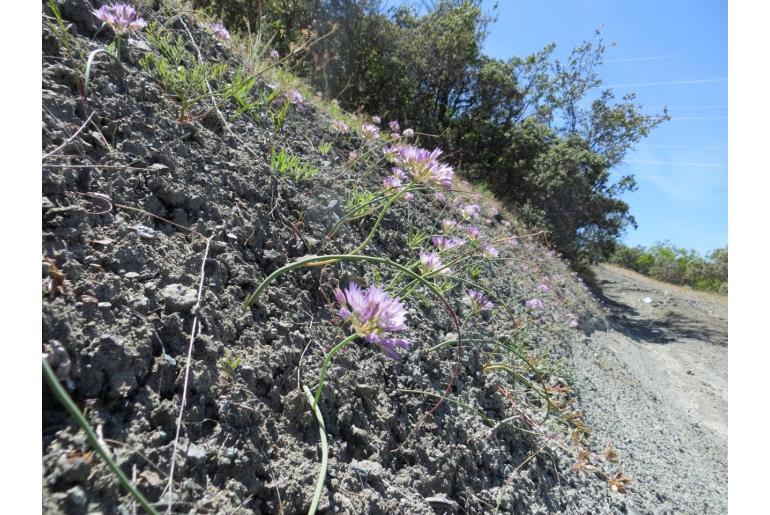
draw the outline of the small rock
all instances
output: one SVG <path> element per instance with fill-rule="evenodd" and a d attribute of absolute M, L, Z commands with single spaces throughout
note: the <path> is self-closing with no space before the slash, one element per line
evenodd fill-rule
<path fill-rule="evenodd" d="M 104 309 L 108 309 L 112 307 L 112 304 L 109 302 L 100 302 L 96 305 L 100 308 Z"/>
<path fill-rule="evenodd" d="M 154 229 L 138 224 L 130 227 L 138 233 L 140 237 L 147 239 L 155 239 L 156 232 Z"/>
<path fill-rule="evenodd" d="M 351 469 L 355 472 L 367 478 L 380 479 L 384 472 L 382 465 L 376 462 L 369 460 L 363 460 L 359 461 L 354 459 L 351 463 Z"/>
<path fill-rule="evenodd" d="M 124 274 L 124 277 L 127 279 L 134 279 L 139 277 L 139 274 L 136 272 L 128 272 Z"/>
<path fill-rule="evenodd" d="M 161 294 L 165 300 L 166 313 L 185 312 L 191 309 L 197 303 L 196 293 L 193 289 L 180 284 L 176 283 L 168 285 L 161 289 Z"/>

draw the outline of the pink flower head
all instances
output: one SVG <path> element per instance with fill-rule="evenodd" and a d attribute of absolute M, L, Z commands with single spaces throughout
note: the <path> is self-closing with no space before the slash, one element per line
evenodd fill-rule
<path fill-rule="evenodd" d="M 361 128 L 364 136 L 364 139 L 369 140 L 374 140 L 379 139 L 380 134 L 378 129 L 375 125 L 369 124 L 363 124 Z"/>
<path fill-rule="evenodd" d="M 465 220 L 470 218 L 477 219 L 479 218 L 481 211 L 480 205 L 475 204 L 470 204 L 463 206 L 460 210 L 461 214 Z"/>
<path fill-rule="evenodd" d="M 541 292 L 546 293 L 550 291 L 550 287 L 547 284 L 543 283 L 539 283 L 537 287 Z"/>
<path fill-rule="evenodd" d="M 445 275 L 450 273 L 450 269 L 445 267 L 444 266 L 438 254 L 430 252 L 420 252 L 419 258 L 421 267 L 424 273 L 429 273 L 431 272 Z"/>
<path fill-rule="evenodd" d="M 343 122 L 339 120 L 333 120 L 332 124 L 332 128 L 337 132 L 340 134 L 348 134 L 349 132 L 349 127 Z"/>
<path fill-rule="evenodd" d="M 466 298 L 466 302 L 470 305 L 473 314 L 478 314 L 484 311 L 492 310 L 494 304 L 487 298 L 485 294 L 474 289 L 470 289 Z"/>
<path fill-rule="evenodd" d="M 295 89 L 292 89 L 285 93 L 284 96 L 287 99 L 292 103 L 298 105 L 303 105 L 305 100 L 303 96 L 300 92 Z"/>
<path fill-rule="evenodd" d="M 579 326 L 579 322 L 577 318 L 574 314 L 569 314 L 570 319 L 569 323 L 569 327 L 572 328 L 576 328 Z"/>
<path fill-rule="evenodd" d="M 222 23 L 216 22 L 211 24 L 210 28 L 215 37 L 221 40 L 230 40 L 231 36 L 229 32 Z"/>
<path fill-rule="evenodd" d="M 494 247 L 490 244 L 486 243 L 481 245 L 482 252 L 488 257 L 491 258 L 495 258 L 499 257 L 499 251 Z"/>
<path fill-rule="evenodd" d="M 420 183 L 439 186 L 447 190 L 451 189 L 452 180 L 454 173 L 453 167 L 438 162 L 438 158 L 443 152 L 437 148 L 431 151 L 410 145 L 395 145 L 391 150 L 395 162 L 410 172 L 414 181 Z"/>
<path fill-rule="evenodd" d="M 339 288 L 335 289 L 335 298 L 341 307 L 339 313 L 342 318 L 350 322 L 355 333 L 366 341 L 377 346 L 389 357 L 396 360 L 400 360 L 400 356 L 396 353 L 395 348 L 410 349 L 412 345 L 408 340 L 390 337 L 386 334 L 405 330 L 406 309 L 402 302 L 389 296 L 381 287 L 373 286 L 363 292 L 356 283 L 350 283 L 345 291 Z"/>
<path fill-rule="evenodd" d="M 271 49 L 268 55 L 269 59 L 272 60 L 276 61 L 280 59 L 280 55 L 277 50 L 273 49 Z"/>
<path fill-rule="evenodd" d="M 397 132 L 391 132 L 390 134 L 390 138 L 394 140 L 396 140 L 400 139 L 401 135 Z"/>
<path fill-rule="evenodd" d="M 389 125 L 390 130 L 393 132 L 399 132 L 400 130 L 400 126 L 398 121 L 396 120 L 391 120 L 388 125 Z"/>
<path fill-rule="evenodd" d="M 100 9 L 91 11 L 95 16 L 105 24 L 111 27 L 116 34 L 121 35 L 128 32 L 141 30 L 147 25 L 146 21 L 138 14 L 135 8 L 125 3 L 114 3 L 110 5 L 103 5 Z"/>
<path fill-rule="evenodd" d="M 454 221 L 449 219 L 446 219 L 442 221 L 442 228 L 445 233 L 449 233 L 457 226 L 457 222 Z"/>
<path fill-rule="evenodd" d="M 542 301 L 538 298 L 535 298 L 528 300 L 525 302 L 525 306 L 527 309 L 534 310 L 542 310 L 544 309 L 544 305 Z"/>
<path fill-rule="evenodd" d="M 474 226 L 465 226 L 463 229 L 467 236 L 472 240 L 476 240 L 480 237 L 481 232 L 479 228 Z"/>
<path fill-rule="evenodd" d="M 514 235 L 515 236 L 511 236 L 509 240 L 508 239 L 510 245 L 513 246 L 517 246 L 518 244 L 518 237 Z"/>
<path fill-rule="evenodd" d="M 375 115 L 371 117 L 372 121 L 374 124 L 379 125 L 381 124 L 381 117 Z"/>
<path fill-rule="evenodd" d="M 395 176 L 390 176 L 383 179 L 383 185 L 386 189 L 390 189 L 399 188 L 403 186 L 401 179 Z"/>
<path fill-rule="evenodd" d="M 402 132 L 402 136 L 405 138 L 410 139 L 414 137 L 414 130 L 410 128 L 407 128 Z"/>
<path fill-rule="evenodd" d="M 441 236 L 434 236 L 431 240 L 432 243 L 441 250 L 449 250 L 466 244 L 466 241 L 460 238 L 452 237 L 454 238 L 448 238 Z"/>

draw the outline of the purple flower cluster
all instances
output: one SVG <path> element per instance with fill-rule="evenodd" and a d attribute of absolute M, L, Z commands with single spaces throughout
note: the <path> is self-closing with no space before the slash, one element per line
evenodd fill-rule
<path fill-rule="evenodd" d="M 488 257 L 491 258 L 495 258 L 499 257 L 499 251 L 494 247 L 490 244 L 486 243 L 481 245 L 482 252 Z"/>
<path fill-rule="evenodd" d="M 340 134 L 348 134 L 349 132 L 349 127 L 343 122 L 339 120 L 334 120 L 332 123 L 332 128 Z"/>
<path fill-rule="evenodd" d="M 421 267 L 424 273 L 438 273 L 442 275 L 450 274 L 450 269 L 445 267 L 444 266 L 438 254 L 431 252 L 420 252 L 419 256 Z"/>
<path fill-rule="evenodd" d="M 386 355 L 398 361 L 401 357 L 396 353 L 395 348 L 410 349 L 412 344 L 406 339 L 388 337 L 387 333 L 397 332 L 405 330 L 406 309 L 402 302 L 396 299 L 389 297 L 385 291 L 377 286 L 373 286 L 363 292 L 356 283 L 350 283 L 344 291 L 339 288 L 335 289 L 335 298 L 341 307 L 339 313 L 342 318 L 350 322 L 355 333 L 366 341 L 379 347 Z"/>
<path fill-rule="evenodd" d="M 272 48 L 268 54 L 269 59 L 276 61 L 280 59 L 280 55 L 277 50 L 273 49 Z"/>
<path fill-rule="evenodd" d="M 396 120 L 391 120 L 389 123 L 389 127 L 392 133 L 397 133 L 400 131 L 400 126 L 398 121 Z"/>
<path fill-rule="evenodd" d="M 442 221 L 442 230 L 446 233 L 450 233 L 457 226 L 457 222 L 454 221 L 449 219 L 446 219 Z"/>
<path fill-rule="evenodd" d="M 292 103 L 298 105 L 303 105 L 305 100 L 303 96 L 300 92 L 295 89 L 292 89 L 284 94 L 285 98 L 289 100 Z"/>
<path fill-rule="evenodd" d="M 550 291 L 550 287 L 546 284 L 544 282 L 537 285 L 538 289 L 543 293 L 546 293 Z"/>
<path fill-rule="evenodd" d="M 102 6 L 100 9 L 92 11 L 95 16 L 104 23 L 111 27 L 116 34 L 121 35 L 131 31 L 137 31 L 143 28 L 147 25 L 146 21 L 138 14 L 134 7 L 124 3 L 114 3 L 114 4 Z"/>
<path fill-rule="evenodd" d="M 366 140 L 374 140 L 379 139 L 380 133 L 379 129 L 374 125 L 366 123 L 362 125 L 361 129 Z"/>
<path fill-rule="evenodd" d="M 527 309 L 534 310 L 542 310 L 544 309 L 544 305 L 542 301 L 538 298 L 535 298 L 528 300 L 525 302 L 525 306 Z"/>
<path fill-rule="evenodd" d="M 415 182 L 437 186 L 441 187 L 447 190 L 451 189 L 453 175 L 454 171 L 452 167 L 441 163 L 438 159 L 442 152 L 438 147 L 432 151 L 411 145 L 396 145 L 386 150 L 386 156 L 394 162 L 410 172 L 412 177 Z"/>
<path fill-rule="evenodd" d="M 466 234 L 469 238 L 473 240 L 477 240 L 479 237 L 481 233 L 480 229 L 474 226 L 465 226 L 463 229 Z"/>
<path fill-rule="evenodd" d="M 470 289 L 466 298 L 467 301 L 470 305 L 472 313 L 476 314 L 493 309 L 493 303 L 487 298 L 485 294 L 474 289 Z"/>
<path fill-rule="evenodd" d="M 460 238 L 454 237 L 449 238 L 441 236 L 434 236 L 431 240 L 432 243 L 441 250 L 449 250 L 467 244 L 466 240 Z"/>
<path fill-rule="evenodd" d="M 231 35 L 222 23 L 216 22 L 211 24 L 210 28 L 215 37 L 221 40 L 231 40 Z"/>
<path fill-rule="evenodd" d="M 469 204 L 460 208 L 460 212 L 464 219 L 471 219 L 469 218 L 478 219 L 481 212 L 481 207 L 476 204 Z"/>

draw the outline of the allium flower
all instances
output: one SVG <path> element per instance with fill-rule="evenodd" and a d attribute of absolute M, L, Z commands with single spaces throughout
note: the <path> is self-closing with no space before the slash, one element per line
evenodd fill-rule
<path fill-rule="evenodd" d="M 274 60 L 276 61 L 280 59 L 280 55 L 277 50 L 273 49 L 271 49 L 268 55 L 269 59 Z"/>
<path fill-rule="evenodd" d="M 543 302 L 539 299 L 538 298 L 535 298 L 528 300 L 525 302 L 525 306 L 527 309 L 534 310 L 543 310 L 544 308 Z"/>
<path fill-rule="evenodd" d="M 380 125 L 381 123 L 381 119 L 380 117 L 375 115 L 371 117 L 373 123 L 377 125 Z"/>
<path fill-rule="evenodd" d="M 221 40 L 230 40 L 231 36 L 229 32 L 222 23 L 216 22 L 211 24 L 210 28 L 215 37 Z"/>
<path fill-rule="evenodd" d="M 470 204 L 463 206 L 460 210 L 461 214 L 465 220 L 470 218 L 478 219 L 481 213 L 481 209 L 479 205 L 475 204 Z"/>
<path fill-rule="evenodd" d="M 363 124 L 361 128 L 363 132 L 365 140 L 374 140 L 379 139 L 379 129 L 375 125 L 369 124 Z"/>
<path fill-rule="evenodd" d="M 457 222 L 456 222 L 452 220 L 446 219 L 442 221 L 442 229 L 445 233 L 449 233 L 450 232 L 457 226 Z"/>
<path fill-rule="evenodd" d="M 396 176 L 390 176 L 383 179 L 383 186 L 387 189 L 399 188 L 403 186 L 401 179 Z"/>
<path fill-rule="evenodd" d="M 514 235 L 515 236 L 511 236 L 509 240 L 508 239 L 510 245 L 513 246 L 517 246 L 518 244 L 518 237 Z"/>
<path fill-rule="evenodd" d="M 439 186 L 445 189 L 451 189 L 452 180 L 454 173 L 453 167 L 438 162 L 438 158 L 442 151 L 437 148 L 431 151 L 410 145 L 398 145 L 390 148 L 390 153 L 392 153 L 394 161 L 409 171 L 412 175 L 414 181 L 421 183 Z"/>
<path fill-rule="evenodd" d="M 569 327 L 573 328 L 577 328 L 579 326 L 579 322 L 577 318 L 574 314 L 569 314 L 570 319 L 569 323 Z"/>
<path fill-rule="evenodd" d="M 488 299 L 485 294 L 474 289 L 470 289 L 466 298 L 466 302 L 470 305 L 472 313 L 474 314 L 478 314 L 484 311 L 492 310 L 494 304 Z"/>
<path fill-rule="evenodd" d="M 484 254 L 488 257 L 493 258 L 497 258 L 499 255 L 499 251 L 494 247 L 490 244 L 486 243 L 488 244 L 483 244 L 482 243 L 481 248 Z"/>
<path fill-rule="evenodd" d="M 541 292 L 546 293 L 550 291 L 550 287 L 547 284 L 543 283 L 539 283 L 537 287 Z"/>
<path fill-rule="evenodd" d="M 407 128 L 402 132 L 402 136 L 405 138 L 410 139 L 414 137 L 414 133 L 413 129 L 409 128 Z"/>
<path fill-rule="evenodd" d="M 463 227 L 463 229 L 466 234 L 470 239 L 475 240 L 479 237 L 481 232 L 480 229 L 474 226 L 467 226 Z"/>
<path fill-rule="evenodd" d="M 450 269 L 445 267 L 442 263 L 439 255 L 431 252 L 420 252 L 419 256 L 421 267 L 424 273 L 435 272 L 445 275 L 450 273 Z"/>
<path fill-rule="evenodd" d="M 400 130 L 400 126 L 398 121 L 396 120 L 391 120 L 389 123 L 389 127 L 392 132 L 399 132 Z"/>
<path fill-rule="evenodd" d="M 351 282 L 345 291 L 339 288 L 335 289 L 335 297 L 341 308 L 339 313 L 342 318 L 350 322 L 355 333 L 366 341 L 379 347 L 386 355 L 398 361 L 401 357 L 395 352 L 396 348 L 411 349 L 411 343 L 404 339 L 387 337 L 387 333 L 403 331 L 406 327 L 405 323 L 406 313 L 405 307 L 401 301 L 389 297 L 383 289 L 373 286 L 363 292 L 357 284 Z"/>
<path fill-rule="evenodd" d="M 293 89 L 283 94 L 287 99 L 294 104 L 299 105 L 303 105 L 305 100 L 303 96 L 299 91 Z"/>
<path fill-rule="evenodd" d="M 340 134 L 348 134 L 349 132 L 349 127 L 343 122 L 339 120 L 334 120 L 332 123 L 332 128 L 338 132 Z"/>
<path fill-rule="evenodd" d="M 430 240 L 435 246 L 442 250 L 447 250 L 461 246 L 467 243 L 464 239 L 454 237 L 452 238 L 448 238 L 441 236 L 435 236 Z"/>
<path fill-rule="evenodd" d="M 434 191 L 433 194 L 433 198 L 438 202 L 444 205 L 447 201 L 446 195 L 442 192 L 438 191 Z"/>
<path fill-rule="evenodd" d="M 121 35 L 131 31 L 137 31 L 143 28 L 147 25 L 146 21 L 141 17 L 133 7 L 125 3 L 112 3 L 114 4 L 102 6 L 100 9 L 91 11 L 99 20 L 111 27 L 116 34 Z"/>
<path fill-rule="evenodd" d="M 397 132 L 391 132 L 390 135 L 391 139 L 397 140 L 400 139 L 401 135 Z"/>

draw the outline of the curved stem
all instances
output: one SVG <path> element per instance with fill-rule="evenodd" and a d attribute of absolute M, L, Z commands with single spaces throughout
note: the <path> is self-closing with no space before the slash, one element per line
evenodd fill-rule
<path fill-rule="evenodd" d="M 314 398 L 312 406 L 314 410 L 316 409 L 321 396 L 323 386 L 328 368 L 333 358 L 336 354 L 338 352 L 353 341 L 358 335 L 354 333 L 337 343 L 329 352 L 324 360 L 319 378 L 319 383 Z"/>
<path fill-rule="evenodd" d="M 316 513 L 322 492 L 328 467 L 328 444 L 325 431 L 325 424 L 319 409 L 313 402 L 313 397 L 311 391 L 307 386 L 303 385 L 303 390 L 319 425 L 319 433 L 321 442 L 322 456 L 321 467 L 316 485 L 312 502 L 307 515 L 313 515 Z"/>
<path fill-rule="evenodd" d="M 393 195 L 383 206 L 374 226 L 365 240 L 356 248 L 349 253 L 353 254 L 357 254 L 364 249 L 369 242 L 374 236 L 381 223 L 388 211 L 389 207 L 395 203 L 399 199 L 410 190 L 411 184 L 410 185 Z"/>
<path fill-rule="evenodd" d="M 158 515 L 158 513 L 145 497 L 135 487 L 109 454 L 103 447 L 94 431 L 77 406 L 65 390 L 59 381 L 46 359 L 44 357 L 42 361 L 43 369 L 43 375 L 57 398 L 62 404 L 68 413 L 74 418 L 77 423 L 86 434 L 87 440 L 116 476 L 118 480 L 123 486 L 136 500 L 146 511 L 152 515 Z"/>

